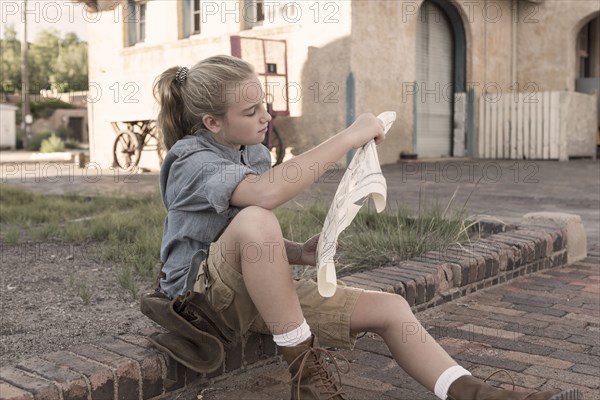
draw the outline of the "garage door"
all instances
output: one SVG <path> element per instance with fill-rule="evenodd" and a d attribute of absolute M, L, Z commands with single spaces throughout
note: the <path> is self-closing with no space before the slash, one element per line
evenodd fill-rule
<path fill-rule="evenodd" d="M 440 8 L 426 0 L 421 7 L 417 25 L 416 52 L 416 81 L 417 85 L 416 104 L 416 151 L 419 157 L 442 157 L 451 155 L 452 110 L 453 88 L 453 35 L 450 23 L 444 12 Z"/>

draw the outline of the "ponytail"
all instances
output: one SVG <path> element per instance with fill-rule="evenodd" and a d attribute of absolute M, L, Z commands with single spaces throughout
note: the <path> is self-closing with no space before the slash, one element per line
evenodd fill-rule
<path fill-rule="evenodd" d="M 153 87 L 154 95 L 160 106 L 157 123 L 162 133 L 163 141 L 166 149 L 170 149 L 178 140 L 189 134 L 194 133 L 197 129 L 204 128 L 202 119 L 205 114 L 209 114 L 215 117 L 224 117 L 228 107 L 225 87 L 231 84 L 240 83 L 250 78 L 254 73 L 253 67 L 245 61 L 229 56 L 222 55 L 208 58 L 198 63 L 188 70 L 184 67 L 172 67 L 163 72 L 156 80 Z"/>
<path fill-rule="evenodd" d="M 156 99 L 159 103 L 161 107 L 157 119 L 158 125 L 161 131 L 164 145 L 166 149 L 170 149 L 176 141 L 187 134 L 191 133 L 192 127 L 184 121 L 183 112 L 184 107 L 181 92 L 181 88 L 175 78 L 177 71 L 180 67 L 171 67 L 160 75 L 154 85 L 153 91 Z"/>

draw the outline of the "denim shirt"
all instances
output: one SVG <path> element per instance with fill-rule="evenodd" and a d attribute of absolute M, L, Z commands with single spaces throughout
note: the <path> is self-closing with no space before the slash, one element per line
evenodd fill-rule
<path fill-rule="evenodd" d="M 200 130 L 192 135 L 188 135 L 176 142 L 166 155 L 160 171 L 160 190 L 167 213 L 165 221 L 160 255 L 164 274 L 160 281 L 160 287 L 173 298 L 192 289 L 199 265 L 206 257 L 208 248 L 215 237 L 241 209 L 229 205 L 230 198 L 237 185 L 249 174 L 260 175 L 271 168 L 271 159 L 269 151 L 261 144 L 244 146 L 239 150 L 227 147 L 215 141 L 211 133 L 206 130 Z"/>

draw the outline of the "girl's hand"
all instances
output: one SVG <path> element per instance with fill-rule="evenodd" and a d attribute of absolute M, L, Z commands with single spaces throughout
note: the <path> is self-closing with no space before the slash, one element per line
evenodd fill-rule
<path fill-rule="evenodd" d="M 357 149 L 363 146 L 371 140 L 374 139 L 376 144 L 380 144 L 385 138 L 383 122 L 369 112 L 368 114 L 361 114 L 349 128 L 345 132 L 351 139 L 353 148 Z"/>
<path fill-rule="evenodd" d="M 300 264 L 304 265 L 308 265 L 315 266 L 316 264 L 316 255 L 319 238 L 321 234 L 316 234 L 305 242 L 305 243 L 301 245 L 301 249 Z"/>

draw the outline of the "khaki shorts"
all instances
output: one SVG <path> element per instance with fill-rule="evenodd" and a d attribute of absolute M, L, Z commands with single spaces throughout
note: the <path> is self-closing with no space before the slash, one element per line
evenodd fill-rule
<path fill-rule="evenodd" d="M 208 257 L 201 263 L 194 287 L 194 291 L 205 294 L 212 308 L 222 316 L 222 322 L 231 329 L 237 332 L 242 336 L 249 332 L 254 332 L 270 334 L 268 327 L 259 314 L 250 297 L 245 286 L 242 275 L 235 267 L 226 262 L 220 250 L 222 248 L 218 240 L 211 245 Z M 339 281 L 335 295 L 327 299 L 319 294 L 316 281 L 308 279 L 294 281 L 295 287 L 304 316 L 313 333 L 317 338 L 320 345 L 329 347 L 348 348 L 353 348 L 356 340 L 356 335 L 350 335 L 350 319 L 357 300 L 363 290 L 346 286 Z M 292 323 L 290 330 L 298 327 Z"/>

